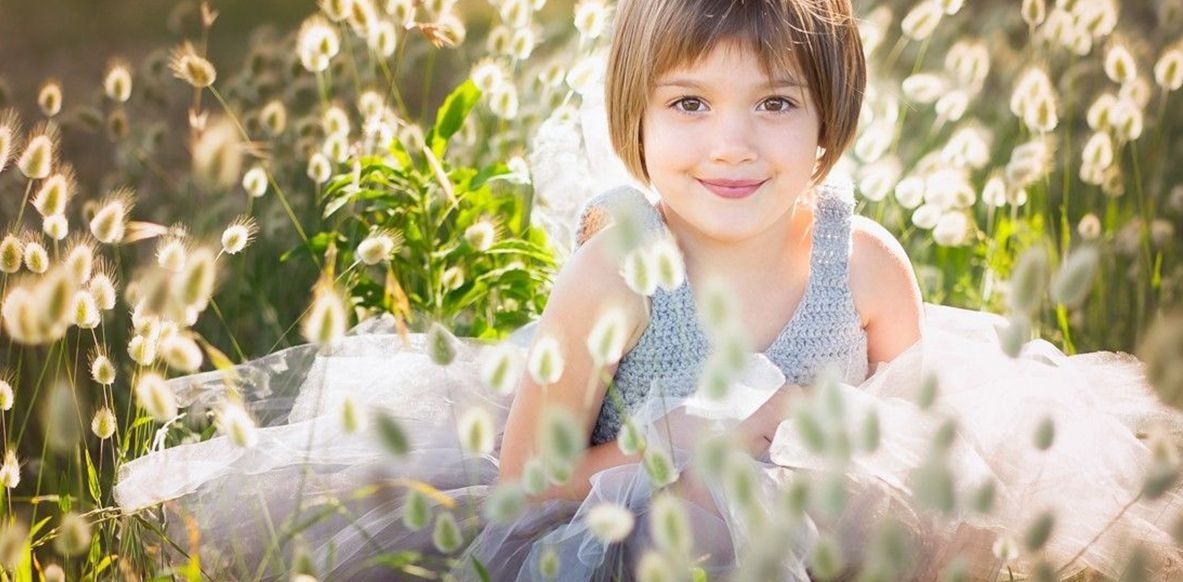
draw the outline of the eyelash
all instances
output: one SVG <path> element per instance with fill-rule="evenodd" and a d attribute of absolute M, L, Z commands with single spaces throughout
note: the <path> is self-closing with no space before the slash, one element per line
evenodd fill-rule
<path fill-rule="evenodd" d="M 790 99 L 780 96 L 775 96 L 765 99 L 762 103 L 777 100 L 784 104 L 782 109 L 777 111 L 770 111 L 770 113 L 777 114 L 785 114 L 797 109 L 797 105 Z M 689 111 L 679 108 L 678 106 L 688 101 L 698 102 L 703 105 L 703 100 L 699 98 L 691 96 L 682 96 L 670 104 L 670 108 L 683 114 L 692 115 L 701 111 Z"/>

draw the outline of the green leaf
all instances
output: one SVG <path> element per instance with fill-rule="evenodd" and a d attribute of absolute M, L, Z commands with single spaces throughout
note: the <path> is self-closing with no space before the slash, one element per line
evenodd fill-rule
<path fill-rule="evenodd" d="M 431 133 L 429 141 L 431 149 L 438 157 L 442 158 L 446 149 L 447 140 L 458 131 L 469 114 L 481 96 L 481 92 L 471 80 L 466 80 L 447 97 L 437 112 L 435 125 Z"/>
<path fill-rule="evenodd" d="M 98 476 L 88 450 L 85 456 L 87 474 L 88 488 L 92 498 L 96 504 L 101 506 L 101 493 Z"/>
<path fill-rule="evenodd" d="M 485 566 L 474 556 L 472 559 L 473 567 L 477 574 L 483 582 L 490 582 L 490 576 Z"/>

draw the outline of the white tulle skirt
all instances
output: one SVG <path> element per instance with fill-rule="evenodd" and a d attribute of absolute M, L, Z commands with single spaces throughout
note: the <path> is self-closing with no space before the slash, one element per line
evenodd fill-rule
<path fill-rule="evenodd" d="M 295 567 L 309 567 L 324 579 L 415 579 L 426 569 L 465 579 L 541 579 L 556 566 L 560 580 L 633 578 L 638 569 L 663 565 L 685 575 L 696 569 L 714 578 L 807 580 L 818 568 L 890 573 L 893 578 L 930 579 L 958 567 L 976 579 L 1022 577 L 1049 566 L 1064 577 L 1088 568 L 1108 576 L 1120 576 L 1135 548 L 1154 578 L 1178 577 L 1182 555 L 1170 536 L 1183 505 L 1176 487 L 1149 500 L 1142 487 L 1157 463 L 1147 435 L 1154 433 L 1173 451 L 1183 419 L 1154 399 L 1138 361 L 1126 354 L 1098 353 L 1068 357 L 1044 341 L 1029 342 L 1019 358 L 1008 358 L 998 346 L 994 316 L 926 304 L 924 339 L 858 386 L 835 386 L 780 425 L 767 457 L 758 460 L 720 447 L 733 424 L 764 402 L 785 380 L 769 361 L 755 355 L 743 380 L 724 401 L 652 399 L 631 417 L 650 447 L 661 447 L 682 475 L 675 484 L 656 488 L 642 463 L 615 467 L 593 476 L 591 492 L 582 502 L 528 503 L 518 511 L 490 513 L 487 501 L 496 494 L 501 433 L 512 397 L 495 394 L 479 382 L 480 346 L 465 341 L 450 367 L 432 364 L 421 335 L 400 338 L 389 319 L 370 320 L 330 347 L 298 346 L 237 366 L 238 388 L 259 426 L 257 444 L 241 449 L 222 435 L 153 452 L 120 467 L 114 496 L 122 509 L 164 522 L 177 561 L 181 551 L 199 551 L 204 571 L 215 577 L 285 578 Z M 433 516 L 454 516 L 464 542 L 449 554 L 436 549 L 431 522 L 416 531 L 403 522 L 407 490 L 430 491 Z M 194 416 L 226 398 L 223 373 L 209 372 L 169 381 L 184 409 Z M 498 445 L 489 455 L 465 454 L 455 427 L 459 412 L 475 406 L 493 413 Z M 347 432 L 340 410 L 348 398 L 362 411 L 380 412 L 396 420 L 408 438 L 410 453 L 396 457 L 383 445 L 374 422 Z M 623 540 L 607 544 L 594 534 L 587 515 L 603 503 L 619 504 L 634 513 L 635 525 Z M 1051 536 L 1042 544 L 1032 542 L 1033 523 L 1052 515 Z M 524 354 L 531 329 L 509 340 Z M 655 494 L 676 500 L 653 515 Z M 980 502 L 987 483 L 994 503 Z"/>

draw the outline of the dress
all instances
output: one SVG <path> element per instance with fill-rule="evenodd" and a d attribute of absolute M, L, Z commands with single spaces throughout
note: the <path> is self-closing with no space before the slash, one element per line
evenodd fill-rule
<path fill-rule="evenodd" d="M 617 436 L 626 419 L 684 475 L 699 475 L 699 488 L 656 487 L 643 463 L 614 467 L 592 477 L 593 490 L 583 502 L 552 501 L 497 515 L 497 459 L 510 397 L 496 394 L 480 383 L 480 346 L 464 340 L 448 368 L 431 363 L 423 335 L 412 334 L 405 345 L 388 318 L 370 319 L 327 348 L 299 345 L 238 366 L 240 390 L 260 428 L 257 445 L 243 450 L 220 436 L 151 453 L 121 466 L 114 498 L 127 511 L 158 507 L 174 540 L 199 531 L 203 566 L 220 577 L 285 577 L 298 555 L 306 556 L 322 579 L 415 579 L 371 562 L 380 552 L 420 552 L 425 565 L 463 579 L 481 579 L 478 562 L 492 580 L 540 579 L 555 562 L 560 580 L 625 579 L 675 549 L 711 579 L 807 580 L 821 548 L 837 547 L 849 573 L 881 567 L 880 526 L 887 520 L 905 535 L 908 560 L 891 566 L 895 578 L 930 579 L 960 561 L 975 579 L 1028 574 L 1044 561 L 1070 574 L 1086 566 L 1113 577 L 1121 573 L 1130 543 L 1141 543 L 1148 561 L 1162 576 L 1177 572 L 1179 554 L 1168 533 L 1182 505 L 1176 488 L 1152 501 L 1136 499 L 1154 456 L 1140 436 L 1156 425 L 1178 434 L 1180 415 L 1158 404 L 1146 386 L 1140 362 L 1124 354 L 1101 353 L 1067 357 L 1044 341 L 1030 342 L 1015 360 L 1001 353 L 991 315 L 925 304 L 924 340 L 867 376 L 865 339 L 847 287 L 851 193 L 849 184 L 834 182 L 818 189 L 808 289 L 797 311 L 767 352 L 750 356 L 745 373 L 724 402 L 697 397 L 695 376 L 709 348 L 698 324 L 690 284 L 652 296 L 650 325 L 621 363 L 614 379 L 624 407 L 603 407 L 590 442 L 606 442 Z M 835 457 L 808 445 L 807 417 L 795 416 L 781 425 L 767 457 L 711 456 L 707 445 L 784 384 L 811 384 L 826 373 L 830 399 L 819 416 L 824 439 L 849 444 L 859 437 L 848 429 L 873 410 L 879 426 L 877 446 Z M 422 482 L 443 494 L 431 514 L 456 518 L 464 543 L 446 554 L 435 548 L 432 524 L 417 530 L 403 523 L 406 492 Z M 346 432 L 339 413 L 347 396 L 362 410 L 382 410 L 396 419 L 409 439 L 410 453 L 398 459 L 385 452 L 373 423 L 357 433 Z M 580 220 L 583 240 L 607 212 L 623 205 L 641 209 L 649 233 L 663 228 L 661 217 L 639 192 L 625 188 L 607 192 L 587 203 Z M 457 415 L 475 406 L 493 414 L 497 447 L 488 455 L 465 454 L 455 429 Z M 226 392 L 219 372 L 208 372 L 169 381 L 182 407 L 193 411 L 216 405 Z M 1027 537 L 1032 519 L 1044 511 L 1055 512 L 1054 534 L 1043 548 L 1006 561 L 996 557 L 998 540 Z M 628 508 L 637 521 L 623 541 L 601 542 L 589 525 L 594 508 L 609 502 Z M 959 502 L 940 514 L 921 502 L 925 479 L 933 474 L 933 442 L 944 439 L 937 466 L 948 470 L 947 489 Z M 300 498 L 300 513 L 311 525 L 292 538 L 274 535 Z M 1031 447 L 1030 435 L 1049 417 L 1054 423 L 1054 444 L 1044 452 Z M 987 481 L 995 490 L 992 512 L 975 511 L 967 501 Z M 933 377 L 940 389 L 931 407 L 917 406 L 917 390 Z M 526 327 L 508 341 L 523 356 L 532 330 Z M 812 483 L 814 503 L 799 502 L 800 483 Z M 684 528 L 666 531 L 671 506 Z M 266 542 L 277 537 L 285 542 L 278 551 Z"/>

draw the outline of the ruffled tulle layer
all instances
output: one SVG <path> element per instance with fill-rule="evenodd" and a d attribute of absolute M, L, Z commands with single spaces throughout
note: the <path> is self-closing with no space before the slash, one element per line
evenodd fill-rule
<path fill-rule="evenodd" d="M 663 561 L 699 568 L 710 577 L 805 580 L 829 556 L 855 570 L 890 566 L 899 578 L 929 579 L 958 563 L 976 578 L 1029 573 L 1041 562 L 1068 574 L 1086 567 L 1109 576 L 1119 575 L 1135 545 L 1160 577 L 1176 573 L 1181 555 L 1168 533 L 1182 506 L 1174 488 L 1152 501 L 1139 494 L 1155 459 L 1144 437 L 1154 430 L 1178 436 L 1181 416 L 1159 404 L 1149 391 L 1139 362 L 1126 354 L 1100 353 L 1068 357 L 1045 342 L 1031 342 L 1015 360 L 1001 353 L 991 316 L 927 304 L 924 340 L 878 370 L 860 386 L 833 386 L 826 414 L 792 416 L 780 426 L 767 458 L 718 453 L 717 439 L 782 385 L 785 378 L 762 356 L 754 356 L 746 376 L 725 401 L 653 399 L 632 415 L 650 447 L 660 447 L 683 477 L 658 491 L 643 464 L 619 466 L 596 474 L 586 500 L 530 504 L 510 518 L 491 520 L 485 503 L 497 490 L 497 447 L 488 455 L 464 454 L 455 426 L 459 412 L 477 406 L 491 413 L 499 442 L 511 397 L 494 394 L 479 382 L 480 347 L 464 342 L 452 364 L 444 369 L 429 361 L 423 336 L 398 337 L 388 319 L 370 320 L 327 349 L 302 345 L 238 366 L 238 387 L 259 424 L 257 445 L 244 450 L 221 436 L 153 452 L 120 467 L 115 500 L 128 512 L 157 507 L 175 541 L 200 531 L 202 565 L 211 573 L 282 576 L 292 568 L 294 555 L 307 555 L 320 575 L 335 579 L 414 578 L 416 565 L 399 570 L 396 562 L 418 552 L 417 565 L 478 580 L 478 562 L 493 580 L 538 579 L 556 563 L 562 579 L 623 579 Z M 432 513 L 455 515 L 465 541 L 447 556 L 433 546 L 431 524 L 415 531 L 403 523 L 406 492 L 421 482 L 438 491 Z M 363 411 L 380 411 L 396 420 L 409 440 L 409 455 L 391 456 L 373 424 L 346 432 L 340 410 L 348 397 Z M 195 411 L 225 397 L 223 376 L 215 372 L 171 380 L 179 401 Z M 608 545 L 593 534 L 587 515 L 605 502 L 630 508 L 636 523 L 625 539 Z M 872 410 L 877 421 L 877 446 L 835 456 L 833 446 L 820 448 L 802 422 L 822 425 L 821 440 L 858 439 Z M 999 557 L 1001 540 L 1021 542 L 1041 514 L 1054 515 L 1053 534 L 1040 550 Z M 887 560 L 882 552 L 886 531 L 899 533 L 906 560 Z M 915 404 L 928 378 L 936 378 L 935 399 L 925 408 Z M 973 506 L 988 482 L 995 492 L 989 512 Z M 1033 442 L 1038 431 L 1047 445 L 1047 424 L 1053 425 L 1051 445 L 1043 451 Z M 512 340 L 524 356 L 530 332 L 527 328 Z"/>

